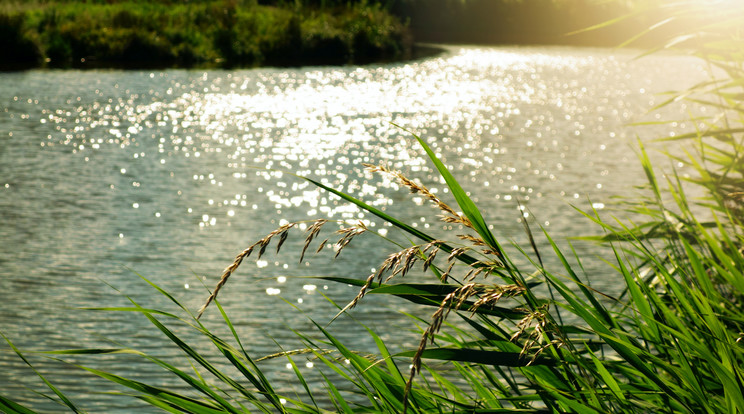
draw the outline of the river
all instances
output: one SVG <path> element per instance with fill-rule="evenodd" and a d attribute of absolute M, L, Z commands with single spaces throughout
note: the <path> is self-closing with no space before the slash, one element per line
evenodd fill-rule
<path fill-rule="evenodd" d="M 405 241 L 394 229 L 291 175 L 306 175 L 358 196 L 425 231 L 447 235 L 434 209 L 387 177 L 366 173 L 362 163 L 384 164 L 422 182 L 449 202 L 447 191 L 407 129 L 426 139 L 480 206 L 498 239 L 525 241 L 516 200 L 526 207 L 532 221 L 559 238 L 600 232 L 570 206 L 607 212 L 615 195 L 633 196 L 644 177 L 635 153 L 637 135 L 645 140 L 690 127 L 683 124 L 638 128 L 628 124 L 652 118 L 646 111 L 664 100 L 657 93 L 686 86 L 705 77 L 702 64 L 683 56 L 659 55 L 636 60 L 637 51 L 551 47 L 492 47 L 448 46 L 443 54 L 411 62 L 369 66 L 147 71 L 97 70 L 40 70 L 0 73 L 0 330 L 24 351 L 126 346 L 172 359 L 176 352 L 146 318 L 132 313 L 84 310 L 79 308 L 130 306 L 125 294 L 144 307 L 180 311 L 138 275 L 163 287 L 192 311 L 199 308 L 234 255 L 285 222 L 316 219 L 363 221 L 372 229 Z M 335 312 L 323 295 L 343 303 L 355 295 L 355 289 L 302 277 L 316 275 L 364 278 L 395 249 L 377 237 L 360 236 L 334 261 L 332 253 L 309 254 L 298 264 L 304 234 L 293 232 L 278 256 L 270 249 L 261 260 L 248 259 L 219 295 L 252 356 L 277 352 L 275 341 L 289 349 L 299 345 L 290 328 L 313 331 L 309 317 L 325 325 Z M 77 404 L 91 412 L 131 412 L 141 406 L 135 401 L 106 394 L 121 389 L 43 355 L 28 353 L 29 360 Z M 0 345 L 0 394 L 44 412 L 66 411 L 27 389 L 45 390 L 33 372 L 4 343 Z M 376 328 L 392 347 L 415 346 L 418 338 L 399 311 L 415 309 L 374 297 L 353 311 L 358 318 Z M 103 356 L 68 360 L 182 390 L 179 381 L 135 356 Z M 612 291 L 621 283 L 604 276 L 598 248 L 579 243 L 595 287 Z M 342 317 L 331 325 L 339 337 L 362 350 L 374 351 L 374 343 L 350 320 Z M 288 388 L 296 382 L 282 360 L 265 363 L 269 377 Z M 221 333 L 219 311 L 209 308 L 201 320 Z M 424 274 L 411 274 L 410 280 L 427 280 Z M 681 119 L 686 108 L 675 107 Z M 312 374 L 309 363 L 300 368 Z"/>

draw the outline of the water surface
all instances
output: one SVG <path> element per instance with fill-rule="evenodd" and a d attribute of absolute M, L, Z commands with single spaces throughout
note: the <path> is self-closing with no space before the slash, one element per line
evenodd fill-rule
<path fill-rule="evenodd" d="M 244 70 L 76 71 L 41 70 L 0 74 L 0 304 L 0 330 L 24 350 L 127 346 L 172 359 L 174 352 L 143 316 L 128 313 L 81 311 L 81 307 L 130 306 L 125 294 L 145 307 L 176 308 L 140 278 L 139 274 L 162 286 L 193 311 L 200 306 L 222 271 L 237 253 L 283 223 L 321 218 L 350 222 L 363 220 L 371 229 L 405 241 L 388 226 L 291 175 L 305 175 L 351 193 L 435 235 L 447 235 L 436 210 L 388 177 L 365 173 L 362 163 L 382 164 L 411 176 L 450 202 L 449 194 L 407 129 L 425 138 L 481 207 L 495 234 L 504 242 L 525 239 L 519 220 L 524 214 L 558 238 L 598 232 L 569 205 L 605 210 L 614 195 L 632 195 L 644 178 L 633 151 L 637 133 L 643 140 L 690 127 L 684 124 L 634 128 L 627 124 L 649 118 L 645 111 L 663 100 L 656 93 L 689 85 L 704 76 L 701 64 L 683 57 L 661 55 L 634 61 L 635 52 L 572 48 L 448 47 L 446 54 L 417 61 L 379 66 L 348 67 L 268 68 Z M 290 348 L 298 344 L 287 328 L 310 329 L 311 323 L 284 302 L 294 303 L 320 322 L 327 322 L 334 313 L 323 294 L 343 303 L 355 295 L 355 289 L 298 277 L 320 275 L 365 278 L 394 249 L 375 236 L 359 237 L 334 261 L 330 253 L 307 257 L 298 264 L 303 235 L 299 230 L 291 235 L 281 254 L 245 262 L 220 296 L 252 355 L 259 356 L 276 352 L 275 340 Z M 137 404 L 102 393 L 118 389 L 64 365 L 33 354 L 29 359 L 83 408 L 93 412 L 132 412 Z M 45 412 L 64 411 L 25 388 L 44 389 L 22 361 L 5 346 L 0 347 L 0 393 Z M 354 314 L 376 328 L 393 348 L 418 342 L 398 310 L 405 309 L 371 296 Z M 178 388 L 182 386 L 161 370 L 132 357 L 95 358 L 95 367 Z M 331 326 L 338 336 L 362 350 L 374 351 L 374 345 L 350 320 L 340 319 Z M 585 263 L 595 286 L 612 291 L 618 286 L 598 259 Z M 292 375 L 282 360 L 265 364 L 273 379 L 292 387 Z M 219 314 L 210 308 L 203 319 L 208 326 L 218 326 Z M 578 250 L 601 255 L 601 250 L 581 244 Z M 186 360 L 172 360 L 188 369 Z M 520 213 L 517 200 L 527 209 Z"/>

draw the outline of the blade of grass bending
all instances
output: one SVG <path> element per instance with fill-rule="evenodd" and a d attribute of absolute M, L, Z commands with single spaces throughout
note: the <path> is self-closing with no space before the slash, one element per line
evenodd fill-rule
<path fill-rule="evenodd" d="M 496 323 L 486 316 L 481 314 L 477 315 L 481 323 L 477 322 L 471 318 L 461 313 L 456 314 L 462 318 L 466 323 L 474 329 L 487 340 L 505 341 L 509 341 L 512 335 L 509 333 Z"/>
<path fill-rule="evenodd" d="M 483 381 L 485 385 L 490 384 L 490 387 L 497 390 L 504 396 L 509 397 L 514 393 L 518 393 L 519 388 L 513 380 L 512 370 L 508 370 L 509 374 L 499 366 L 492 370 L 481 365 L 477 366 L 477 367 L 481 372 L 486 381 Z"/>
<path fill-rule="evenodd" d="M 396 385 L 396 382 L 392 376 L 382 371 L 379 367 L 360 356 L 350 350 L 321 326 L 313 321 L 315 325 L 320 331 L 345 357 L 362 377 L 370 384 L 374 386 L 378 397 L 392 408 L 398 412 L 402 412 L 403 408 L 403 404 L 404 386 Z M 414 401 L 415 399 L 409 395 L 409 401 Z"/>
<path fill-rule="evenodd" d="M 670 388 L 665 381 L 658 376 L 638 354 L 644 354 L 643 350 L 632 344 L 619 338 L 616 333 L 593 315 L 585 304 L 578 301 L 566 286 L 556 280 L 552 280 L 557 290 L 568 302 L 568 307 L 581 318 L 591 326 L 594 331 L 613 349 L 627 362 L 650 380 L 661 390 L 674 399 L 679 404 L 690 410 L 683 400 L 679 399 L 676 392 Z"/>
<path fill-rule="evenodd" d="M 141 355 L 164 368 L 170 371 L 183 380 L 193 388 L 198 390 L 214 399 L 229 407 L 229 404 L 211 390 L 193 382 L 193 378 L 169 364 L 148 355 L 135 350 L 117 349 L 94 349 L 92 350 L 74 350 L 47 352 L 46 353 L 68 354 L 79 353 L 132 353 Z M 172 338 L 167 332 L 163 331 L 170 339 L 180 347 L 195 360 L 225 382 L 232 386 L 264 412 L 268 413 L 271 412 L 264 407 L 255 396 L 240 386 L 235 382 L 226 381 L 222 378 L 229 378 L 223 375 L 218 375 L 215 368 L 205 365 L 206 361 L 197 354 L 191 349 L 187 350 L 182 347 L 179 339 L 174 334 Z M 142 313 L 152 321 L 158 321 L 151 315 L 154 314 L 164 316 L 187 323 L 187 322 L 175 315 L 160 311 L 143 308 L 136 304 L 131 298 L 127 297 L 131 302 L 135 304 L 135 307 L 102 308 L 88 308 L 94 310 L 132 311 Z M 236 365 L 240 365 L 239 361 L 235 360 L 229 352 L 224 349 L 228 347 L 221 340 L 212 334 L 200 323 L 200 328 L 190 325 L 196 329 L 199 329 L 202 334 L 210 338 L 226 358 Z M 172 300 L 183 309 L 185 309 L 174 299 Z M 158 328 L 165 327 L 161 323 Z M 230 411 L 238 412 L 234 408 Z M 225 345 L 220 347 L 220 343 Z"/>
<path fill-rule="evenodd" d="M 387 365 L 389 374 L 385 374 L 394 382 L 390 383 L 404 389 L 406 385 L 406 379 L 399 370 L 398 366 L 393 362 L 393 358 L 384 342 L 371 328 L 357 320 L 352 315 L 347 315 L 358 324 L 368 331 L 369 335 L 373 338 L 378 346 L 382 359 Z M 430 391 L 431 387 L 426 387 L 425 399 L 433 399 L 440 402 L 436 404 L 438 408 L 441 403 L 447 404 L 465 409 L 470 407 L 459 402 L 437 394 Z M 341 307 L 331 299 L 324 295 L 329 302 L 340 309 Z M 421 393 L 417 391 L 414 391 L 414 397 Z M 426 412 L 432 412 L 430 410 Z"/>
<path fill-rule="evenodd" d="M 164 411 L 169 412 L 175 414 L 180 414 L 184 412 L 183 407 L 179 407 L 174 404 L 162 401 L 155 397 L 147 395 L 134 395 L 133 397 L 143 401 L 146 403 L 159 408 Z"/>
<path fill-rule="evenodd" d="M 324 379 L 329 390 L 330 395 L 334 401 L 334 405 L 338 412 L 349 414 L 355 413 L 354 412 L 349 405 L 348 405 L 343 397 L 330 379 L 322 372 L 320 374 Z"/>
<path fill-rule="evenodd" d="M 67 407 L 74 412 L 77 413 L 81 412 L 66 396 L 42 375 L 25 357 L 21 352 L 13 343 L 4 333 L 0 332 L 0 336 L 2 336 L 16 354 L 38 375 L 50 390 L 54 392 Z"/>
<path fill-rule="evenodd" d="M 597 372 L 608 387 L 615 397 L 623 403 L 628 402 L 618 383 L 614 376 L 610 373 L 599 358 L 597 358 L 593 352 L 589 351 L 590 358 L 594 362 Z"/>
<path fill-rule="evenodd" d="M 300 338 L 309 350 L 323 363 L 357 388 L 360 394 L 364 395 L 370 402 L 376 405 L 380 405 L 379 390 L 375 389 L 371 390 L 367 387 L 365 383 L 374 385 L 376 384 L 365 375 L 365 371 L 361 370 L 356 362 L 352 365 L 355 369 L 358 376 L 359 380 L 355 379 L 338 364 L 328 359 L 324 353 L 320 351 L 320 347 L 316 344 L 314 340 L 301 332 L 292 330 L 295 335 Z M 355 361 L 360 357 L 356 354 L 352 357 L 348 355 L 348 350 L 340 348 L 334 342 L 326 343 L 334 346 L 338 350 L 340 354 L 345 356 L 349 362 Z M 295 304 L 284 300 L 291 306 L 300 313 L 306 313 L 299 308 Z M 337 308 L 341 310 L 341 307 L 326 296 L 322 296 Z M 310 318 L 308 318 L 311 323 L 317 326 L 319 325 Z M 376 411 L 372 409 L 372 412 L 380 411 L 378 406 Z"/>
<path fill-rule="evenodd" d="M 514 367 L 537 366 L 541 365 L 552 366 L 556 364 L 555 361 L 545 357 L 540 357 L 533 359 L 526 357 L 520 352 L 489 351 L 480 349 L 456 348 L 444 348 L 428 348 L 423 351 L 422 358 L 450 361 L 468 362 L 487 365 Z M 411 357 L 415 355 L 416 351 L 405 351 L 395 355 L 402 357 Z"/>
<path fill-rule="evenodd" d="M 242 342 L 228 316 L 221 305 L 219 301 L 215 300 L 215 303 L 229 328 L 242 353 L 255 372 L 255 374 L 246 369 L 246 367 L 238 361 L 230 354 L 223 353 L 231 362 L 259 391 L 263 395 L 278 409 L 283 411 L 284 407 L 281 403 L 278 396 L 272 387 L 270 383 L 263 373 L 257 365 L 244 349 Z"/>
<path fill-rule="evenodd" d="M 413 303 L 435 307 L 439 307 L 447 294 L 457 289 L 457 286 L 452 285 L 432 284 L 401 284 L 383 285 L 379 283 L 373 283 L 366 294 L 390 294 L 409 301 Z M 485 305 L 478 308 L 475 313 L 484 314 L 510 319 L 521 319 L 526 315 L 527 311 L 516 309 L 518 310 L 492 305 Z M 363 286 L 365 281 L 357 279 L 334 277 L 316 277 L 316 279 L 332 281 L 357 286 Z M 475 302 L 469 301 L 464 301 L 455 309 L 466 311 L 470 311 Z"/>
<path fill-rule="evenodd" d="M 453 361 L 453 366 L 458 373 L 463 377 L 475 393 L 477 398 L 476 403 L 478 405 L 491 408 L 495 405 L 498 407 L 502 407 L 497 394 L 497 391 L 488 387 L 484 380 L 479 377 L 473 368 Z"/>
<path fill-rule="evenodd" d="M 552 247 L 554 252 L 567 272 L 570 278 L 579 288 L 583 294 L 589 301 L 593 307 L 607 324 L 614 326 L 617 324 L 605 307 L 601 304 L 591 290 L 583 283 L 575 272 L 565 256 L 560 249 L 555 241 L 551 238 L 546 229 L 541 227 L 543 233 Z M 556 281 L 549 277 L 551 284 Z"/>
<path fill-rule="evenodd" d="M 138 275 L 152 287 L 169 299 L 188 314 L 197 323 L 198 327 L 172 314 L 159 311 L 153 311 L 143 308 L 127 295 L 127 299 L 134 304 L 136 308 L 125 308 L 125 310 L 142 312 L 154 324 L 159 322 L 151 314 L 157 314 L 176 319 L 184 322 L 198 330 L 204 335 L 211 339 L 213 343 L 223 355 L 227 359 L 262 392 L 276 408 L 283 410 L 283 407 L 276 397 L 267 380 L 261 375 L 262 380 L 255 378 L 234 355 L 238 353 L 218 337 L 210 332 L 202 323 L 195 319 L 193 314 L 174 297 L 157 285 L 142 276 Z M 258 408 L 265 412 L 270 412 L 255 396 L 229 377 L 220 372 L 191 348 L 186 349 L 180 344 L 187 345 L 175 336 L 161 330 L 191 357 L 210 372 L 232 387 L 249 400 Z M 147 357 L 165 368 L 170 369 L 168 365 L 148 356 Z M 224 319 L 228 317 L 218 303 L 218 307 L 222 313 Z M 253 368 L 260 373 L 259 368 L 251 361 Z M 159 329 L 166 326 L 156 324 Z M 228 318 L 227 323 L 233 328 Z M 250 360 L 244 350 L 243 354 Z"/>
<path fill-rule="evenodd" d="M 347 194 L 334 189 L 308 177 L 297 175 L 294 176 L 307 181 L 318 187 L 338 196 L 347 201 L 352 203 L 378 217 L 389 222 L 400 229 L 424 241 L 429 242 L 435 241 L 435 238 L 389 215 L 374 207 L 367 204 L 362 201 Z M 463 253 L 456 257 L 456 258 L 471 266 L 479 261 L 473 257 Z M 450 246 L 446 244 L 442 244 L 438 247 L 444 251 L 451 253 L 454 249 Z"/>
<path fill-rule="evenodd" d="M 144 310 L 143 315 L 164 334 L 190 357 L 193 359 L 223 382 L 251 400 L 255 400 L 257 398 L 237 382 L 219 370 L 210 363 L 201 355 L 192 348 L 153 316 Z M 136 306 L 140 306 L 130 298 L 129 300 Z"/>
<path fill-rule="evenodd" d="M 315 279 L 325 280 L 354 286 L 358 286 L 360 287 L 366 285 L 364 280 L 349 278 L 320 276 Z M 383 285 L 377 282 L 370 283 L 370 288 L 376 288 Z"/>
<path fill-rule="evenodd" d="M 552 392 L 551 393 L 549 389 L 548 392 L 566 407 L 570 407 L 570 410 L 563 409 L 560 411 L 569 412 L 574 412 L 580 414 L 602 414 L 603 412 L 596 409 L 592 407 L 585 405 L 574 399 L 570 399 L 558 392 Z"/>
<path fill-rule="evenodd" d="M 239 413 L 240 411 L 231 406 L 228 402 L 203 383 L 195 379 L 179 369 L 157 358 L 148 355 L 142 352 L 130 349 L 68 349 L 70 350 L 50 351 L 43 352 L 46 354 L 67 355 L 88 355 L 115 354 L 122 353 L 139 355 L 164 368 L 180 378 L 193 389 L 201 392 L 211 398 L 225 408 L 230 412 Z"/>
<path fill-rule="evenodd" d="M 532 409 L 510 408 L 505 408 L 501 409 L 495 408 L 490 409 L 476 409 L 465 411 L 459 412 L 459 414 L 499 414 L 549 414 L 552 412 L 547 409 Z"/>
<path fill-rule="evenodd" d="M 648 182 L 652 190 L 656 200 L 657 205 L 661 208 L 663 208 L 663 204 L 661 195 L 657 180 L 654 172 L 653 167 L 642 142 L 639 138 L 637 141 L 639 147 L 640 153 L 638 157 L 641 163 L 643 169 L 647 177 Z"/>
<path fill-rule="evenodd" d="M 398 367 L 393 361 L 393 357 L 390 353 L 387 347 L 382 340 L 373 330 L 368 327 L 363 325 L 364 327 L 375 342 L 380 352 L 380 355 L 385 362 L 389 372 L 394 379 L 400 384 L 405 385 L 406 380 L 403 376 Z"/>
<path fill-rule="evenodd" d="M 21 405 L 7 398 L 0 394 L 0 411 L 10 414 L 37 414 L 36 412 Z"/>
<path fill-rule="evenodd" d="M 224 410 L 222 411 L 238 414 L 242 411 L 232 406 L 229 402 L 219 395 L 206 384 L 171 365 L 159 360 L 152 358 L 147 358 L 163 367 L 174 374 L 187 384 L 192 389 L 202 393 L 210 398 Z"/>
<path fill-rule="evenodd" d="M 615 255 L 618 266 L 618 270 L 624 278 L 626 284 L 626 288 L 630 296 L 630 304 L 635 305 L 635 307 L 645 322 L 645 326 L 652 328 L 647 334 L 655 342 L 660 341 L 660 335 L 655 323 L 655 316 L 648 299 L 651 295 L 655 295 L 648 286 L 637 281 L 641 277 L 634 272 L 632 273 L 626 266 L 615 246 L 613 244 L 612 249 Z M 640 321 L 636 322 L 641 326 Z"/>
<path fill-rule="evenodd" d="M 353 385 L 359 390 L 358 393 L 363 395 L 371 401 L 374 401 L 374 396 L 361 381 L 358 381 L 340 367 L 340 364 L 327 358 L 324 354 L 313 349 L 313 352 L 316 358 L 337 374 Z M 298 334 L 299 338 L 305 342 L 306 344 L 311 342 L 307 337 L 301 334 Z"/>
<path fill-rule="evenodd" d="M 726 397 L 736 401 L 736 406 L 740 407 L 744 407 L 744 397 L 741 391 L 742 390 L 734 372 L 727 367 L 719 360 L 720 354 L 714 355 L 708 345 L 699 341 L 694 338 L 684 334 L 671 328 L 660 324 L 660 328 L 668 331 L 671 335 L 687 344 L 690 348 L 695 350 L 700 357 L 707 361 L 710 367 L 719 380 L 725 391 Z M 705 399 L 703 403 L 708 402 Z"/>
<path fill-rule="evenodd" d="M 134 273 L 147 283 L 154 288 L 164 296 L 171 300 L 175 304 L 187 313 L 188 315 L 193 317 L 193 315 L 189 309 L 181 304 L 178 300 L 166 291 L 154 283 L 138 273 Z"/>
<path fill-rule="evenodd" d="M 300 382 L 306 393 L 311 399 L 312 403 L 316 410 L 320 411 L 320 410 L 316 401 L 313 393 L 310 389 L 307 382 L 299 369 L 289 354 L 286 354 L 286 357 L 290 364 L 296 377 Z"/>
<path fill-rule="evenodd" d="M 566 33 L 566 36 L 571 36 L 582 33 L 593 31 L 607 27 L 615 25 L 623 21 L 628 20 L 637 16 L 643 13 L 643 11 L 639 10 L 608 20 L 602 22 L 591 26 Z"/>
<path fill-rule="evenodd" d="M 698 138 L 701 137 L 711 137 L 722 136 L 741 133 L 744 132 L 744 128 L 731 128 L 727 129 L 709 130 L 704 131 L 682 134 L 661 138 L 654 140 L 656 142 L 662 142 L 675 141 Z"/>
<path fill-rule="evenodd" d="M 491 248 L 503 257 L 502 249 L 490 231 L 480 211 L 472 200 L 463 189 L 458 182 L 443 163 L 439 159 L 424 140 L 417 135 L 397 125 L 393 124 L 397 127 L 411 134 L 420 144 L 436 168 L 447 184 L 458 205 L 462 210 L 464 215 L 470 220 L 475 230 Z"/>
<path fill-rule="evenodd" d="M 137 312 L 145 314 L 151 321 L 155 320 L 152 314 L 164 316 L 181 321 L 200 331 L 204 335 L 211 339 L 225 357 L 248 378 L 252 381 L 257 388 L 262 391 L 261 382 L 255 381 L 251 373 L 243 368 L 241 369 L 242 364 L 232 355 L 238 351 L 231 352 L 229 346 L 223 341 L 211 333 L 204 325 L 197 321 L 198 327 L 191 324 L 179 317 L 173 314 L 157 310 L 144 308 L 140 306 L 129 297 L 125 295 L 126 298 L 136 306 L 134 307 L 87 308 L 91 310 L 120 311 Z M 157 359 L 137 351 L 129 350 L 120 350 L 117 352 L 127 352 L 139 354 L 149 359 L 159 365 L 171 371 L 188 383 L 193 387 L 191 383 L 191 377 L 172 366 Z M 254 395 L 241 387 L 236 387 L 237 383 L 232 383 L 223 380 L 234 388 L 251 401 L 255 403 L 256 407 L 267 413 L 271 412 L 265 408 Z M 154 288 L 169 298 L 177 305 L 186 312 L 194 319 L 193 315 L 173 297 L 153 283 L 147 282 Z M 203 364 L 206 360 L 200 360 L 184 349 L 193 358 L 212 373 L 214 368 L 211 369 Z M 268 396 L 274 395 L 273 391 L 263 392 L 274 405 L 281 404 Z M 101 350 L 88 350 L 83 352 L 96 353 L 102 353 Z M 211 389 L 200 390 L 207 394 L 212 393 Z M 217 401 L 221 398 L 216 395 L 209 395 Z M 169 337 L 178 345 L 174 339 Z M 258 372 L 258 368 L 254 365 L 255 368 Z M 264 379 L 264 383 L 268 382 Z M 148 280 L 143 277 L 143 280 Z"/>
<path fill-rule="evenodd" d="M 636 41 L 656 30 L 663 26 L 668 24 L 676 20 L 676 17 L 670 17 L 657 23 L 635 35 L 630 38 L 619 45 L 620 48 L 630 45 Z M 655 52 L 659 48 L 650 50 L 645 54 L 650 54 Z"/>
<path fill-rule="evenodd" d="M 544 269 L 543 261 L 540 253 L 535 241 L 533 233 L 526 218 L 527 217 L 520 217 L 520 221 L 521 221 L 531 247 L 537 258 L 541 269 Z M 517 198 L 517 204 L 520 212 L 523 211 L 523 207 L 520 201 Z M 551 298 L 553 294 L 551 289 Z"/>
<path fill-rule="evenodd" d="M 541 272 L 545 278 L 546 274 L 546 270 L 541 255 L 537 246 L 532 232 L 526 217 L 522 214 L 523 217 L 519 217 L 522 223 L 533 251 L 538 259 L 540 273 Z M 561 308 L 556 308 L 555 313 L 558 321 L 562 326 L 564 323 L 560 309 Z M 547 284 L 550 297 L 552 302 L 556 302 L 555 294 L 551 285 Z M 521 202 L 517 199 L 517 203 L 519 208 L 520 214 L 523 209 Z M 521 251 L 521 247 L 515 246 Z M 526 252 L 522 253 L 526 256 Z"/>
<path fill-rule="evenodd" d="M 443 397 L 462 402 L 463 401 L 470 401 L 472 398 L 464 387 L 459 387 L 452 382 L 455 377 L 451 375 L 445 376 L 440 370 L 423 365 L 422 369 L 426 370 L 429 375 L 436 383 Z M 421 378 L 426 379 L 426 375 L 422 375 Z M 432 386 L 427 386 L 427 388 L 432 389 Z M 456 365 L 455 368 L 459 369 Z"/>
<path fill-rule="evenodd" d="M 187 412 L 202 413 L 224 413 L 225 411 L 214 405 L 189 397 L 177 394 L 166 389 L 151 386 L 147 384 L 122 377 L 117 375 L 91 368 L 80 366 L 78 367 L 110 381 L 143 393 L 163 402 L 168 403 L 172 406 L 178 407 Z"/>

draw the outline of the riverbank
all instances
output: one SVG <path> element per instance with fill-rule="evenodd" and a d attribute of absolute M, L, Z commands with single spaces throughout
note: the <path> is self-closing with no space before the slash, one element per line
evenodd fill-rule
<path fill-rule="evenodd" d="M 3 51 L 0 69 L 19 69 L 33 67 L 122 67 L 129 68 L 184 67 L 285 66 L 363 63 L 401 60 L 412 57 L 412 43 L 569 45 L 615 47 L 659 18 L 654 15 L 637 14 L 642 9 L 638 2 L 583 0 L 568 2 L 552 0 L 516 1 L 470 0 L 466 2 L 446 0 L 368 0 L 364 1 L 316 0 L 281 1 L 255 0 L 192 0 L 188 2 L 129 0 L 39 0 L 24 2 L 17 0 L 0 0 L 0 47 Z M 635 12 L 635 17 L 598 30 L 579 32 L 585 28 Z"/>
<path fill-rule="evenodd" d="M 91 67 L 238 66 L 360 63 L 401 59 L 410 57 L 412 39 L 403 23 L 378 4 L 349 4 L 330 7 L 261 5 L 249 0 L 209 0 L 188 3 L 142 2 L 132 0 L 112 3 L 92 4 L 79 1 L 18 3 L 0 2 L 0 46 L 3 50 L 2 67 L 7 68 L 46 67 Z"/>

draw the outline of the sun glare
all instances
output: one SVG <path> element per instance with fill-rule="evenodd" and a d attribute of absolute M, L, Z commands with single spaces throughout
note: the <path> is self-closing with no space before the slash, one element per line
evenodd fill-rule
<path fill-rule="evenodd" d="M 714 8 L 721 10 L 727 10 L 731 9 L 740 8 L 744 5 L 744 0 L 696 0 L 692 2 L 697 4 Z"/>

